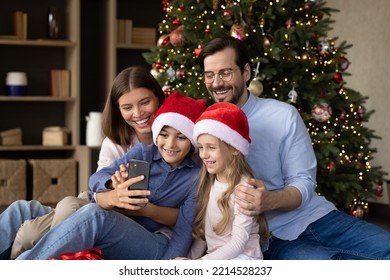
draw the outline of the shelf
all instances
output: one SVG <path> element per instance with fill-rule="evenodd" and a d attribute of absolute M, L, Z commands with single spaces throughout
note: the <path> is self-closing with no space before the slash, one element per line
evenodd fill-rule
<path fill-rule="evenodd" d="M 29 46 L 50 47 L 75 47 L 76 43 L 70 41 L 62 40 L 39 39 L 33 40 L 27 40 L 7 39 L 1 39 L 1 35 L 0 37 L 0 45 L 8 45 L 25 46 Z"/>
<path fill-rule="evenodd" d="M 76 149 L 76 147 L 71 145 L 59 146 L 51 146 L 33 145 L 29 145 L 1 146 L 0 144 L 0 151 L 11 151 L 9 152 L 18 151 L 18 152 L 25 151 L 72 151 Z"/>
<path fill-rule="evenodd" d="M 43 96 L 0 96 L 0 102 L 75 102 L 77 98 L 71 97 L 61 97 Z"/>
<path fill-rule="evenodd" d="M 123 44 L 117 44 L 117 48 L 120 49 L 126 49 L 143 50 L 147 50 L 155 47 L 155 45 L 147 44 L 133 44 L 129 45 Z"/>

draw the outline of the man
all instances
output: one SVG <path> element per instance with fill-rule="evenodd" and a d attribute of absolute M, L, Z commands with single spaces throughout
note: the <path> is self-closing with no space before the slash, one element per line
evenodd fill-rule
<path fill-rule="evenodd" d="M 268 251 L 265 247 L 264 258 L 269 259 L 390 259 L 390 233 L 374 225 L 337 210 L 333 204 L 315 193 L 317 164 L 310 137 L 304 123 L 296 109 L 289 104 L 271 99 L 257 98 L 248 91 L 247 87 L 252 78 L 252 67 L 249 55 L 243 42 L 232 37 L 215 38 L 204 46 L 199 58 L 200 65 L 204 71 L 203 77 L 207 90 L 216 102 L 230 102 L 240 106 L 248 118 L 252 142 L 247 159 L 258 179 L 251 182 L 257 189 L 242 187 L 235 192 L 243 213 L 250 215 L 257 215 L 264 212 L 273 236 L 270 241 Z"/>

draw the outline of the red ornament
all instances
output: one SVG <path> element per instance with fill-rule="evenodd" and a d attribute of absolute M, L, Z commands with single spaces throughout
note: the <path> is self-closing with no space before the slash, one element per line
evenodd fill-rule
<path fill-rule="evenodd" d="M 359 121 L 363 121 L 363 120 L 365 116 L 365 109 L 363 107 L 359 107 L 357 110 L 357 117 Z"/>
<path fill-rule="evenodd" d="M 167 95 L 171 94 L 172 90 L 172 87 L 169 85 L 164 85 L 162 88 L 162 89 L 166 96 L 169 96 Z"/>
<path fill-rule="evenodd" d="M 183 68 L 185 67 L 181 67 L 177 69 L 176 72 L 176 77 L 179 79 L 184 79 L 187 75 L 187 71 Z"/>
<path fill-rule="evenodd" d="M 293 22 L 291 18 L 289 18 L 286 22 L 285 24 L 287 29 L 289 29 L 293 26 Z"/>
<path fill-rule="evenodd" d="M 168 6 L 169 8 L 170 2 L 167 0 L 162 0 L 163 11 L 165 11 L 166 13 Z"/>
<path fill-rule="evenodd" d="M 163 68 L 163 64 L 159 62 L 158 62 L 153 65 L 155 69 L 160 70 Z"/>
<path fill-rule="evenodd" d="M 334 75 L 333 80 L 335 83 L 339 84 L 342 80 L 342 74 L 338 72 L 337 71 Z"/>
<path fill-rule="evenodd" d="M 314 119 L 319 122 L 325 122 L 329 120 L 332 114 L 332 110 L 330 106 L 326 103 L 322 103 L 314 105 L 311 112 Z"/>
<path fill-rule="evenodd" d="M 311 10 L 313 6 L 313 4 L 309 2 L 306 2 L 303 7 L 307 12 Z"/>
<path fill-rule="evenodd" d="M 195 48 L 194 53 L 196 57 L 197 59 L 200 53 L 201 53 L 202 49 L 199 45 L 198 48 Z"/>
<path fill-rule="evenodd" d="M 382 197 L 383 195 L 384 188 L 383 185 L 383 181 L 379 181 L 377 184 L 375 192 L 375 195 L 378 197 Z"/>
<path fill-rule="evenodd" d="M 348 68 L 350 64 L 349 60 L 345 57 L 344 56 L 340 56 L 338 60 L 339 68 L 340 70 L 344 71 Z"/>
<path fill-rule="evenodd" d="M 181 23 L 180 19 L 175 19 L 173 22 L 173 23 L 175 26 L 179 26 L 183 24 Z"/>
<path fill-rule="evenodd" d="M 368 203 L 361 201 L 358 200 L 354 202 L 350 209 L 350 214 L 355 217 L 359 219 L 363 219 L 363 220 L 367 218 L 368 210 Z"/>
<path fill-rule="evenodd" d="M 346 117 L 346 111 L 344 110 L 340 113 L 339 120 L 340 122 L 344 121 Z"/>
<path fill-rule="evenodd" d="M 170 35 L 165 34 L 163 35 L 161 35 L 158 40 L 157 45 L 157 46 L 161 46 L 161 47 L 166 45 L 168 44 L 170 39 L 169 36 Z"/>
<path fill-rule="evenodd" d="M 180 28 L 178 28 L 174 30 L 170 33 L 170 43 L 175 47 L 182 47 L 186 42 L 183 32 L 182 28 L 178 27 Z"/>

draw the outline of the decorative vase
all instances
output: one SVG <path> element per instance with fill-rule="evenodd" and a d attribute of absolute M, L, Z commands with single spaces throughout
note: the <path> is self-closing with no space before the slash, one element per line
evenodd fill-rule
<path fill-rule="evenodd" d="M 10 96 L 20 96 L 25 95 L 27 87 L 27 76 L 25 72 L 8 72 L 6 78 L 6 94 Z"/>
<path fill-rule="evenodd" d="M 89 146 L 99 146 L 101 145 L 103 140 L 102 127 L 102 113 L 98 112 L 89 112 L 89 115 L 85 117 L 87 122 L 86 131 L 86 145 Z"/>
<path fill-rule="evenodd" d="M 58 39 L 59 35 L 58 19 L 56 7 L 51 7 L 49 8 L 48 17 L 48 34 L 49 38 L 54 39 Z"/>

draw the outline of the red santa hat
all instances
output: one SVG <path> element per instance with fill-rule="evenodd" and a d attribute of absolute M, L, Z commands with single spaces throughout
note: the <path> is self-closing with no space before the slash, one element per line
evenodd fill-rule
<path fill-rule="evenodd" d="M 243 111 L 237 106 L 231 103 L 225 102 L 220 102 L 212 105 L 205 110 L 195 123 L 193 135 L 195 143 L 199 135 L 204 134 L 212 135 L 216 137 L 235 148 L 243 154 L 247 156 L 251 140 L 249 134 L 249 126 L 247 118 Z"/>
<path fill-rule="evenodd" d="M 164 126 L 168 126 L 172 127 L 176 129 L 186 136 L 191 142 L 197 152 L 197 147 L 193 139 L 193 132 L 194 124 L 196 120 L 206 108 L 206 101 L 202 99 L 197 100 L 187 96 L 182 95 L 178 92 L 174 92 L 169 95 L 155 114 L 153 119 L 152 128 L 153 140 L 156 145 L 157 143 L 157 138 L 161 130 Z"/>

